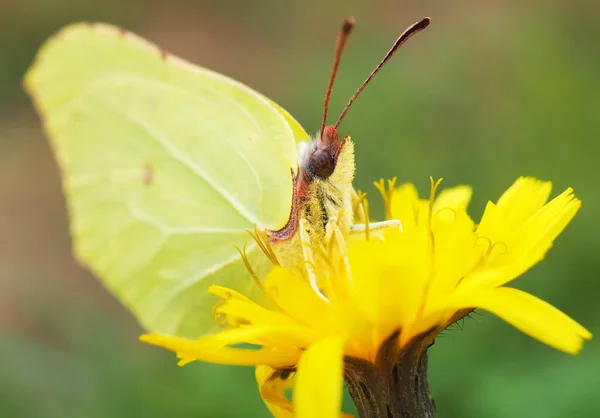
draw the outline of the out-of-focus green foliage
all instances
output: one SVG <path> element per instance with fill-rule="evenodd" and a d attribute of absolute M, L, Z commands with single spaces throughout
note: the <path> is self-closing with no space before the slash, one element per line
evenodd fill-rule
<path fill-rule="evenodd" d="M 137 343 L 138 329 L 130 317 L 90 275 L 76 265 L 70 256 L 66 220 L 55 164 L 30 105 L 20 87 L 20 79 L 42 41 L 62 25 L 79 20 L 104 20 L 124 26 L 190 60 L 240 79 L 283 105 L 310 131 L 317 131 L 336 30 L 346 16 L 355 15 L 359 21 L 344 57 L 331 105 L 334 116 L 404 27 L 426 14 L 434 18 L 431 27 L 408 43 L 355 104 L 340 130 L 357 141 L 357 186 L 369 192 L 377 211 L 371 180 L 398 175 L 400 181 L 414 181 L 425 193 L 430 175 L 445 178 L 444 185 L 471 184 L 476 188 L 471 213 L 477 218 L 488 199 L 494 199 L 520 175 L 532 175 L 555 182 L 555 194 L 572 185 L 584 206 L 544 262 L 514 284 L 553 303 L 594 332 L 600 327 L 598 239 L 600 130 L 599 55 L 600 25 L 596 24 L 600 5 L 583 1 L 481 2 L 327 2 L 227 1 L 144 1 L 4 0 L 0 5 L 0 155 L 0 417 L 39 418 L 268 416 L 255 387 L 252 369 L 199 364 L 178 368 L 173 354 Z M 600 417 L 600 349 L 593 339 L 578 358 L 555 352 L 484 312 L 445 332 L 430 351 L 430 378 L 440 417 Z"/>

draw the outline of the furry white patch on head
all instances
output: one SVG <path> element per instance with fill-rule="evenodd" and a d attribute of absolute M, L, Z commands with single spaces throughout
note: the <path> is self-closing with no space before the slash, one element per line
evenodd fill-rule
<path fill-rule="evenodd" d="M 297 153 L 298 165 L 303 166 L 309 155 L 313 150 L 315 142 L 314 140 L 311 140 L 307 141 L 297 142 Z"/>

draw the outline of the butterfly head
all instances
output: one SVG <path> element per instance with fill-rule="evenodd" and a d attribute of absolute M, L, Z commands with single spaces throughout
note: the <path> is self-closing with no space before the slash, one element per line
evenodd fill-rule
<path fill-rule="evenodd" d="M 299 218 L 307 219 L 312 228 L 313 233 L 318 237 L 325 233 L 325 226 L 330 219 L 338 219 L 341 230 L 349 230 L 353 218 L 352 201 L 352 184 L 355 169 L 354 158 L 354 146 L 349 137 L 340 137 L 334 125 L 324 126 L 321 133 L 308 145 L 300 161 L 301 167 L 296 190 L 299 204 L 298 208 Z M 341 211 L 342 217 L 337 216 Z"/>
<path fill-rule="evenodd" d="M 345 144 L 345 140 L 340 140 L 338 132 L 332 125 L 325 127 L 321 136 L 315 142 L 315 146 L 314 150 L 308 157 L 306 164 L 306 170 L 313 175 L 321 179 L 327 179 L 333 174 L 341 151 Z"/>

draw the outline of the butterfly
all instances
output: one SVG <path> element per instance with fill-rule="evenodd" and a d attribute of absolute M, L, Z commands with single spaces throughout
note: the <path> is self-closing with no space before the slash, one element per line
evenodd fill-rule
<path fill-rule="evenodd" d="M 352 97 L 334 125 L 326 125 L 329 100 L 344 47 L 355 22 L 352 17 L 344 23 L 337 38 L 333 65 L 326 93 L 320 131 L 313 139 L 288 112 L 266 97 L 235 80 L 187 62 L 122 28 L 102 23 L 78 23 L 63 28 L 43 45 L 23 82 L 38 111 L 60 169 L 69 215 L 75 257 L 97 277 L 130 309 L 146 330 L 193 338 L 215 326 L 210 308 L 214 302 L 207 289 L 212 283 L 246 292 L 253 286 L 243 262 L 257 266 L 256 274 L 264 278 L 270 267 L 257 240 L 245 247 L 245 259 L 233 249 L 248 243 L 248 230 L 265 231 L 268 244 L 282 265 L 290 264 L 300 252 L 299 228 L 304 221 L 310 228 L 311 238 L 317 241 L 324 236 L 327 222 L 335 218 L 344 234 L 364 229 L 364 225 L 353 225 L 356 193 L 352 186 L 355 167 L 353 142 L 348 136 L 340 137 L 338 127 L 358 95 L 394 53 L 411 36 L 429 25 L 430 18 L 422 19 L 404 31 L 387 54 Z"/>

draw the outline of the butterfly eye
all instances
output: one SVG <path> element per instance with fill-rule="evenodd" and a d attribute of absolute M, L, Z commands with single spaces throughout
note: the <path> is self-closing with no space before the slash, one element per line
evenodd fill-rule
<path fill-rule="evenodd" d="M 317 176 L 321 178 L 328 178 L 333 172 L 335 167 L 335 163 L 333 158 L 330 153 L 326 150 L 317 150 L 310 156 L 309 161 L 309 167 L 312 172 Z"/>

